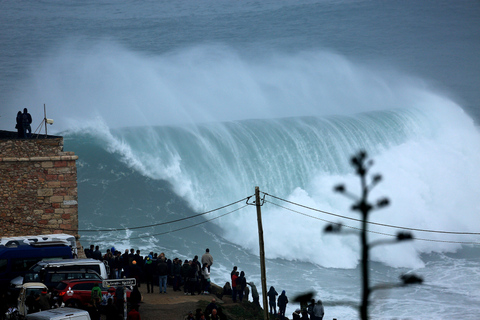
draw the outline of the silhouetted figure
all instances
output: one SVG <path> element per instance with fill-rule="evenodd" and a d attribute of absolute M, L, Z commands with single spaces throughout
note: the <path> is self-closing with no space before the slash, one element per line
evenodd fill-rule
<path fill-rule="evenodd" d="M 144 268 L 144 272 L 145 278 L 147 285 L 147 293 L 153 293 L 154 291 L 154 282 L 155 266 L 153 263 L 152 259 L 152 255 L 149 255 L 145 260 Z"/>
<path fill-rule="evenodd" d="M 237 278 L 236 283 L 236 287 L 238 295 L 240 302 L 242 302 L 244 294 L 244 290 L 246 286 L 246 282 L 245 275 L 244 271 L 241 271 L 240 276 Z"/>
<path fill-rule="evenodd" d="M 269 303 L 270 313 L 276 315 L 276 297 L 278 294 L 273 286 L 271 286 L 267 294 L 269 301 Z"/>
<path fill-rule="evenodd" d="M 288 300 L 285 290 L 283 290 L 281 295 L 278 298 L 278 302 L 280 319 L 285 319 L 285 315 L 286 307 L 289 301 Z"/>
<path fill-rule="evenodd" d="M 251 288 L 252 293 L 253 303 L 258 306 L 260 306 L 259 301 L 259 296 L 258 291 L 254 283 L 252 282 L 248 282 L 247 284 L 251 286 L 252 290 Z"/>
<path fill-rule="evenodd" d="M 105 311 L 106 319 L 107 320 L 118 320 L 120 319 L 119 312 L 116 306 L 114 305 L 112 297 L 107 300 L 107 305 L 104 310 Z"/>
<path fill-rule="evenodd" d="M 24 108 L 24 111 L 22 117 L 23 129 L 24 137 L 27 138 L 31 138 L 31 128 L 32 118 L 30 114 L 28 112 L 27 108 Z"/>
<path fill-rule="evenodd" d="M 142 297 L 137 284 L 133 289 L 128 300 L 128 301 L 131 305 L 132 308 L 134 308 L 139 305 L 142 300 Z"/>
<path fill-rule="evenodd" d="M 18 111 L 16 118 L 16 123 L 15 127 L 17 130 L 17 137 L 20 138 L 24 138 L 23 121 L 23 116 L 21 111 Z"/>

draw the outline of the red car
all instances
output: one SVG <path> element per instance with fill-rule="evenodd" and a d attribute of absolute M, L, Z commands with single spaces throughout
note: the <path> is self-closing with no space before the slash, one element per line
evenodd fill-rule
<path fill-rule="evenodd" d="M 112 287 L 108 288 L 102 286 L 102 281 L 98 280 L 84 279 L 78 279 L 74 280 L 65 280 L 60 282 L 54 290 L 58 295 L 61 301 L 65 302 L 65 306 L 71 306 L 77 308 L 84 308 L 91 304 L 91 295 L 92 289 L 96 283 L 98 284 L 102 292 L 102 296 L 110 294 L 114 296 L 114 301 L 116 301 L 116 295 L 115 288 Z M 126 291 L 127 295 L 127 301 L 130 296 L 131 290 L 127 289 Z"/>

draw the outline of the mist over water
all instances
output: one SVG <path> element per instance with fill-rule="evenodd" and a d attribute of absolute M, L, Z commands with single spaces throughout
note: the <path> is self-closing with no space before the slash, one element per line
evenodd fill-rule
<path fill-rule="evenodd" d="M 313 50 L 287 54 L 272 51 L 253 56 L 244 54 L 226 45 L 200 45 L 156 55 L 131 51 L 110 40 L 94 42 L 79 39 L 67 43 L 45 55 L 43 62 L 32 69 L 32 75 L 20 88 L 29 95 L 16 95 L 14 105 L 34 105 L 36 101 L 46 101 L 48 116 L 58 120 L 53 130 L 64 130 L 73 127 L 89 125 L 93 119 L 101 119 L 110 128 L 130 126 L 171 125 L 217 121 L 327 115 L 344 115 L 367 111 L 411 107 L 418 103 L 428 86 L 424 81 L 403 75 L 393 69 L 385 70 L 351 61 L 327 50 Z"/>

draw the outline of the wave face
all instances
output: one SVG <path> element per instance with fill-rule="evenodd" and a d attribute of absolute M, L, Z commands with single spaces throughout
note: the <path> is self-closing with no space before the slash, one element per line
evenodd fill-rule
<path fill-rule="evenodd" d="M 129 198 L 132 204 L 115 206 L 115 214 L 123 212 L 135 226 L 139 212 L 152 222 L 165 219 L 164 212 L 154 208 L 158 201 L 154 190 L 170 188 L 182 204 L 182 211 L 200 212 L 219 207 L 252 194 L 256 185 L 261 191 L 325 211 L 357 218 L 349 209 L 351 202 L 332 192 L 332 186 L 343 182 L 354 192 L 358 193 L 358 182 L 349 164 L 349 158 L 360 149 L 366 150 L 376 163 L 372 170 L 383 174 L 384 182 L 372 193 L 372 197 L 388 196 L 392 202 L 392 207 L 372 215 L 372 220 L 386 224 L 422 229 L 475 232 L 474 226 L 478 219 L 475 209 L 479 207 L 476 191 L 479 186 L 478 151 L 480 137 L 472 122 L 457 105 L 438 96 L 429 93 L 424 96 L 424 108 L 408 108 L 374 111 L 346 116 L 304 117 L 234 121 L 172 126 L 134 127 L 108 130 L 106 125 L 99 124 L 95 129 L 91 128 L 88 137 L 96 139 L 96 148 L 103 148 L 104 156 L 89 173 L 93 177 L 103 164 L 117 162 L 118 167 L 102 178 L 112 196 L 130 184 L 136 186 Z M 325 267 L 354 268 L 358 265 L 359 251 L 357 237 L 332 237 L 321 233 L 326 222 L 281 209 L 268 203 L 263 208 L 263 214 L 267 257 L 311 262 Z M 391 266 L 416 268 L 425 266 L 419 254 L 432 251 L 439 252 L 458 250 L 459 244 L 417 241 L 394 248 L 377 249 L 372 252 L 373 259 Z M 254 253 L 258 250 L 257 226 L 253 206 L 215 221 L 220 228 L 220 235 Z M 474 237 L 421 234 L 420 238 L 453 241 L 475 241 Z M 294 209 L 324 220 L 339 221 L 328 215 L 302 210 Z M 66 140 L 88 140 L 84 133 L 68 134 Z M 394 234 L 396 229 L 372 227 L 372 231 Z M 156 183 L 156 185 L 139 189 L 138 185 Z M 359 226 L 346 220 L 342 222 L 353 227 Z M 372 240 L 386 237 L 372 234 Z M 133 182 L 128 179 L 134 172 L 136 176 Z M 135 216 L 129 215 L 128 210 L 135 210 Z M 168 211 L 175 214 L 175 206 Z M 216 216 L 210 213 L 206 219 Z M 169 201 L 170 194 L 163 199 Z"/>

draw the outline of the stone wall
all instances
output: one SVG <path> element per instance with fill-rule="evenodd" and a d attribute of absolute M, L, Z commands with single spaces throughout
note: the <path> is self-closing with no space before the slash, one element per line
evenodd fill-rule
<path fill-rule="evenodd" d="M 77 156 L 72 152 L 63 152 L 63 137 L 53 136 L 26 139 L 6 138 L 0 134 L 0 237 L 57 233 L 64 233 L 71 234 L 78 238 L 77 172 L 76 167 Z"/>

